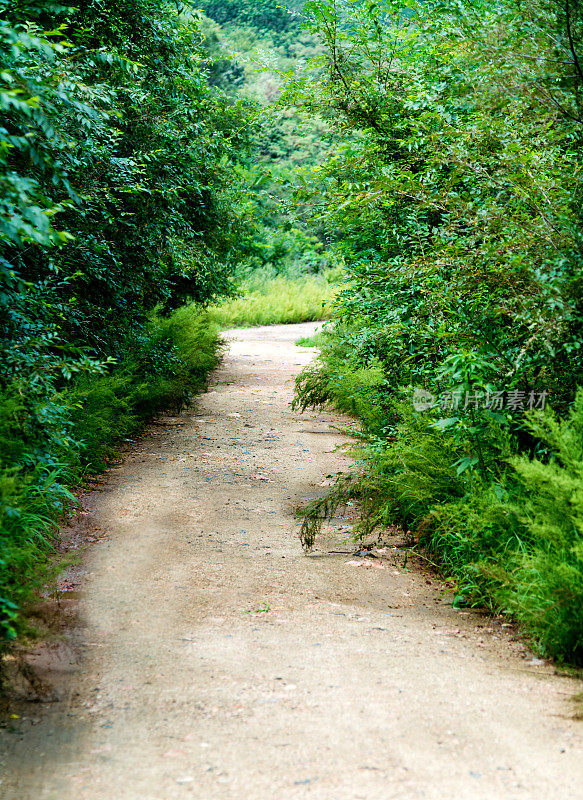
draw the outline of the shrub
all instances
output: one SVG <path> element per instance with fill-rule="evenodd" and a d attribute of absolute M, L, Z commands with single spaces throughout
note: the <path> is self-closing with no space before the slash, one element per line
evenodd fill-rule
<path fill-rule="evenodd" d="M 307 508 L 307 523 L 314 523 L 347 493 L 362 498 L 362 517 L 356 535 L 396 522 L 412 531 L 455 586 L 455 604 L 480 604 L 515 615 L 540 652 L 579 663 L 583 662 L 581 599 L 581 400 L 577 392 L 583 381 L 582 247 L 581 156 L 583 76 L 578 66 L 583 45 L 583 18 L 580 6 L 506 0 L 484 3 L 407 2 L 354 3 L 316 0 L 305 6 L 309 30 L 321 39 L 322 51 L 310 75 L 289 80 L 288 100 L 305 112 L 322 114 L 345 139 L 342 147 L 298 186 L 297 196 L 333 234 L 335 255 L 346 265 L 346 277 L 334 305 L 334 326 L 323 345 L 320 362 L 304 371 L 297 384 L 298 404 L 332 403 L 360 418 L 363 440 L 355 479 L 341 481 L 328 498 Z M 417 389 L 440 400 L 418 413 L 407 400 Z M 555 415 L 537 420 L 527 411 L 549 396 Z M 314 538 L 302 527 L 305 544 Z"/>

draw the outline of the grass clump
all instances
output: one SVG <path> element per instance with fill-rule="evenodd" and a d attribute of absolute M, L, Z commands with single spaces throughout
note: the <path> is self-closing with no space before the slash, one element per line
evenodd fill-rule
<path fill-rule="evenodd" d="M 296 323 L 330 319 L 331 307 L 336 291 L 334 274 L 330 271 L 317 275 L 301 276 L 293 278 L 281 275 L 272 277 L 255 277 L 244 282 L 242 288 L 244 294 L 240 297 L 229 300 L 209 310 L 210 319 L 222 329 L 266 325 Z"/>
<path fill-rule="evenodd" d="M 326 342 L 326 330 L 318 330 L 314 335 L 306 337 L 302 337 L 295 342 L 296 346 L 301 347 L 311 348 L 320 347 L 324 346 Z"/>
<path fill-rule="evenodd" d="M 120 440 L 130 435 L 161 409 L 168 408 L 179 411 L 192 396 L 204 387 L 208 374 L 218 363 L 220 355 L 220 341 L 217 328 L 211 323 L 207 314 L 193 314 L 191 308 L 183 307 L 168 318 L 154 318 L 141 336 L 135 338 L 123 362 L 109 374 L 97 377 L 82 378 L 65 392 L 63 399 L 70 408 L 75 439 L 81 443 L 86 470 L 97 472 L 104 469 L 113 455 Z"/>
<path fill-rule="evenodd" d="M 320 353 L 318 358 L 304 369 L 296 381 L 296 396 L 292 406 L 303 411 L 308 407 L 323 406 L 330 403 L 340 410 L 356 417 L 371 430 L 375 430 L 382 422 L 384 413 L 383 398 L 386 380 L 382 364 L 372 351 L 367 359 L 362 359 L 360 350 L 351 339 L 342 340 L 325 329 L 316 335 Z"/>

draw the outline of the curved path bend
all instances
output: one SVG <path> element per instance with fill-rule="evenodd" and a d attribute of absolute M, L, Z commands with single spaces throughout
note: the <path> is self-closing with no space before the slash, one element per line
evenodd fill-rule
<path fill-rule="evenodd" d="M 183 416 L 160 419 L 132 448 L 90 499 L 82 522 L 99 539 L 88 552 L 79 603 L 80 621 L 50 677 L 61 689 L 57 702 L 20 703 L 18 716 L 0 731 L 2 758 L 0 796 L 6 800 L 410 800 L 472 799 L 573 800 L 583 797 L 583 741 L 581 725 L 570 718 L 574 681 L 554 676 L 550 665 L 534 660 L 500 623 L 449 607 L 436 580 L 417 569 L 406 571 L 393 557 L 363 562 L 339 551 L 351 551 L 342 534 L 347 521 L 336 519 L 316 554 L 306 558 L 297 542 L 296 504 L 322 493 L 325 476 L 346 468 L 342 435 L 329 427 L 333 414 L 295 414 L 289 409 L 293 378 L 313 353 L 293 344 L 314 325 L 230 331 L 230 350 L 207 392 Z"/>

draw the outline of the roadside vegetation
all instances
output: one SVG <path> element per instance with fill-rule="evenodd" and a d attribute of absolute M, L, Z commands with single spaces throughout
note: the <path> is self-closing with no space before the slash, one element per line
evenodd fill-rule
<path fill-rule="evenodd" d="M 340 273 L 329 249 L 330 240 L 325 226 L 313 218 L 311 207 L 295 196 L 295 188 L 304 168 L 317 165 L 331 152 L 338 136 L 318 115 L 303 115 L 300 109 L 276 103 L 289 76 L 302 76 L 309 59 L 317 55 L 322 46 L 317 37 L 304 28 L 299 2 L 288 9 L 272 0 L 256 4 L 249 2 L 218 3 L 203 0 L 198 5 L 205 14 L 202 25 L 206 46 L 215 66 L 211 73 L 230 96 L 252 105 L 254 111 L 253 156 L 239 169 L 247 188 L 245 211 L 248 224 L 247 235 L 239 244 L 244 257 L 237 269 L 238 296 L 211 308 L 211 318 L 222 328 L 299 322 L 326 319 L 330 316 L 330 304 Z"/>
<path fill-rule="evenodd" d="M 216 328 L 202 307 L 232 291 L 238 240 L 244 237 L 245 223 L 239 207 L 244 198 L 238 164 L 248 155 L 248 107 L 210 84 L 205 66 L 209 58 L 196 20 L 173 3 L 126 0 L 116 3 L 84 2 L 74 9 L 44 0 L 0 0 L 0 443 L 0 640 L 17 637 L 22 611 L 46 579 L 58 523 L 74 503 L 73 488 L 88 474 L 105 468 L 119 441 L 163 407 L 178 406 L 203 387 L 207 373 L 217 362 L 220 346 Z M 175 310 L 189 300 L 195 307 Z"/>
<path fill-rule="evenodd" d="M 306 176 L 296 201 L 314 202 L 314 214 L 334 233 L 333 254 L 345 263 L 345 283 L 336 300 L 333 327 L 325 336 L 318 363 L 307 368 L 297 381 L 298 407 L 331 403 L 357 417 L 361 424 L 360 466 L 339 481 L 327 497 L 308 506 L 302 533 L 304 544 L 311 547 L 322 519 L 347 498 L 361 498 L 363 513 L 357 536 L 399 523 L 451 581 L 455 605 L 480 605 L 516 618 L 539 653 L 576 664 L 583 664 L 583 418 L 582 171 L 583 21 L 578 4 L 539 0 L 526 6 L 513 0 L 491 2 L 358 4 L 317 0 L 306 5 L 309 29 L 325 45 L 309 76 L 289 81 L 288 101 L 345 132 L 345 142 Z"/>
<path fill-rule="evenodd" d="M 334 275 L 331 271 L 315 275 L 292 278 L 285 275 L 269 278 L 255 275 L 241 284 L 242 293 L 240 297 L 227 300 L 220 305 L 209 310 L 210 319 L 222 329 L 237 327 L 294 323 L 323 320 L 330 318 L 335 290 Z"/>

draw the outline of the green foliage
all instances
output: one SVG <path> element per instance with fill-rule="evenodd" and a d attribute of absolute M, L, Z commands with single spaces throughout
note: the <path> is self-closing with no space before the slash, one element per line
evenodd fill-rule
<path fill-rule="evenodd" d="M 334 336 L 325 336 L 319 358 L 303 370 L 296 380 L 296 397 L 292 406 L 303 410 L 309 406 L 323 406 L 331 401 L 339 409 L 360 419 L 369 431 L 376 430 L 383 420 L 383 393 L 386 381 L 382 365 L 374 356 L 364 363 L 359 357 L 359 351 L 354 349 L 350 340 L 342 341 Z"/>
<path fill-rule="evenodd" d="M 34 400 L 15 394 L 7 394 L 0 399 L 0 443 L 3 458 L 0 473 L 0 624 L 4 638 L 13 638 L 17 631 L 17 610 L 40 589 L 49 574 L 50 564 L 46 557 L 53 549 L 57 524 L 74 505 L 74 497 L 68 488 L 78 482 L 87 474 L 103 470 L 116 452 L 117 445 L 160 410 L 169 407 L 178 409 L 203 387 L 209 371 L 218 363 L 221 348 L 217 331 L 205 314 L 197 315 L 186 306 L 167 318 L 156 317 L 146 325 L 141 336 L 129 345 L 126 358 L 107 374 L 80 375 L 59 393 L 44 399 L 41 406 L 34 407 Z"/>
<path fill-rule="evenodd" d="M 561 421 L 551 414 L 541 418 L 531 417 L 528 423 L 533 432 L 546 443 L 555 455 L 549 463 L 518 456 L 512 461 L 523 489 L 522 503 L 514 509 L 533 544 L 532 550 L 520 553 L 508 570 L 515 576 L 513 581 L 504 580 L 500 591 L 504 602 L 525 626 L 543 651 L 579 663 L 583 663 L 583 390 L 580 390 L 567 418 Z"/>
<path fill-rule="evenodd" d="M 208 320 L 192 312 L 169 314 L 187 299 L 198 308 L 232 292 L 234 267 L 242 256 L 236 245 L 244 236 L 242 179 L 236 167 L 248 150 L 247 109 L 211 83 L 208 59 L 196 18 L 177 2 L 85 0 L 74 7 L 43 0 L 0 0 L 0 481 L 1 489 L 0 526 L 0 634 L 12 638 L 18 626 L 18 608 L 48 576 L 45 567 L 59 518 L 66 513 L 73 499 L 69 489 L 85 472 L 104 468 L 117 442 L 166 404 L 180 405 L 198 387 L 216 360 L 217 337 Z"/>
<path fill-rule="evenodd" d="M 281 5 L 271 4 L 278 13 L 287 14 L 288 28 L 273 28 L 266 21 L 259 27 L 248 22 L 256 9 L 240 2 L 226 20 L 226 8 L 211 4 L 203 7 L 212 19 L 203 19 L 204 46 L 209 56 L 211 77 L 214 83 L 224 87 L 233 97 L 244 98 L 254 107 L 253 152 L 239 172 L 248 190 L 247 201 L 242 207 L 242 214 L 249 223 L 246 236 L 239 240 L 239 248 L 245 255 L 249 270 L 274 270 L 278 274 L 296 276 L 303 273 L 314 273 L 329 267 L 330 259 L 325 250 L 327 235 L 325 228 L 307 219 L 306 206 L 291 200 L 299 170 L 316 164 L 326 157 L 337 137 L 329 126 L 318 116 L 301 114 L 298 109 L 281 106 L 277 103 L 286 76 L 301 74 L 308 59 L 317 53 L 319 45 L 315 37 L 301 28 L 301 17 L 287 13 Z"/>
<path fill-rule="evenodd" d="M 581 258 L 579 215 L 581 189 L 579 164 L 580 123 L 576 119 L 576 93 L 565 90 L 557 73 L 552 89 L 558 105 L 543 105 L 539 96 L 552 65 L 546 9 L 535 8 L 525 16 L 513 12 L 512 2 L 475 10 L 465 16 L 447 5 L 410 4 L 410 15 L 403 16 L 398 5 L 362 7 L 310 3 L 314 27 L 329 45 L 313 78 L 296 84 L 289 97 L 355 130 L 358 140 L 338 149 L 336 156 L 313 172 L 313 193 L 318 215 L 326 214 L 352 279 L 340 299 L 338 318 L 355 328 L 370 327 L 386 342 L 382 358 L 394 386 L 402 384 L 404 363 L 409 381 L 439 393 L 449 388 L 440 369 L 447 358 L 466 349 L 492 365 L 488 383 L 502 390 L 551 391 L 555 405 L 571 402 L 580 374 L 580 361 L 571 358 L 581 345 L 581 303 L 578 286 Z M 534 36 L 533 54 L 517 51 L 527 32 Z M 495 37 L 502 24 L 508 32 L 503 46 Z M 299 194 L 310 197 L 310 185 Z M 510 85 L 508 62 L 513 65 Z"/>
<path fill-rule="evenodd" d="M 221 328 L 244 327 L 263 325 L 295 323 L 327 319 L 330 315 L 332 302 L 336 291 L 333 271 L 316 276 L 302 277 L 293 279 L 282 276 L 267 278 L 260 271 L 256 271 L 242 286 L 243 293 L 241 297 L 229 300 L 218 306 L 209 309 L 209 315 L 213 322 Z"/>
<path fill-rule="evenodd" d="M 583 597 L 583 510 L 581 490 L 583 483 L 582 437 L 583 429 L 583 391 L 580 391 L 567 418 L 561 421 L 554 415 L 530 416 L 528 426 L 555 454 L 550 460 L 530 459 L 524 456 L 510 457 L 511 470 L 507 470 L 498 484 L 480 481 L 476 476 L 461 502 L 432 506 L 430 513 L 434 519 L 425 532 L 427 546 L 443 560 L 449 572 L 457 578 L 459 600 L 486 603 L 495 609 L 509 611 L 516 617 L 541 653 L 579 664 L 583 658 L 583 618 L 581 613 Z"/>
<path fill-rule="evenodd" d="M 65 19 L 59 34 L 48 39 L 32 24 L 34 48 L 21 26 L 10 29 L 18 44 L 6 51 L 3 76 L 11 94 L 24 98 L 31 112 L 8 105 L 5 147 L 7 175 L 15 175 L 54 209 L 69 245 L 63 248 L 25 250 L 9 246 L 60 237 L 42 217 L 33 234 L 15 218 L 6 233 L 4 255 L 23 280 L 35 281 L 65 277 L 52 288 L 67 308 L 66 331 L 102 350 L 111 345 L 102 332 L 110 319 L 119 324 L 162 301 L 171 306 L 190 296 L 201 303 L 224 291 L 228 282 L 225 266 L 236 229 L 232 205 L 233 173 L 227 169 L 243 121 L 237 107 L 211 93 L 199 65 L 198 32 L 166 4 L 144 4 L 127 0 L 113 10 L 92 2 Z M 23 207 L 34 208 L 27 193 L 21 198 Z"/>
<path fill-rule="evenodd" d="M 219 0 L 199 0 L 197 6 L 213 19 L 220 23 L 232 23 L 242 26 L 252 26 L 265 30 L 279 32 L 298 32 L 300 25 L 299 15 L 276 0 L 260 0 L 252 2 L 248 0 Z M 300 4 L 295 2 L 287 5 L 296 7 Z"/>
<path fill-rule="evenodd" d="M 471 3 L 428 2 L 364 4 L 315 0 L 305 5 L 311 30 L 324 44 L 310 73 L 289 78 L 287 100 L 349 135 L 326 162 L 304 172 L 295 197 L 327 228 L 337 258 L 346 264 L 346 279 L 335 303 L 335 325 L 324 344 L 319 364 L 310 366 L 297 381 L 297 403 L 302 406 L 330 402 L 360 418 L 364 440 L 360 472 L 349 488 L 363 500 L 363 517 L 356 534 L 397 522 L 413 532 L 457 584 L 455 603 L 475 603 L 514 613 L 541 652 L 582 663 L 580 516 L 580 399 L 573 403 L 583 375 L 579 353 L 583 343 L 581 172 L 583 19 L 578 5 L 539 1 L 526 7 L 514 0 Z M 559 417 L 536 423 L 525 412 L 543 391 Z M 411 399 L 420 388 L 434 399 L 417 412 Z M 307 522 L 316 524 L 323 509 L 308 508 Z M 498 392 L 503 408 L 489 401 Z"/>
<path fill-rule="evenodd" d="M 300 347 L 312 348 L 321 347 L 325 344 L 326 340 L 326 332 L 325 328 L 317 331 L 314 335 L 305 337 L 300 337 L 300 339 L 296 340 L 295 344 Z"/>
<path fill-rule="evenodd" d="M 581 447 L 583 427 L 583 394 L 581 390 L 568 419 L 558 422 L 553 415 L 529 417 L 529 427 L 555 454 L 550 462 L 512 454 L 517 444 L 509 437 L 493 436 L 485 455 L 490 460 L 496 455 L 499 466 L 497 479 L 482 476 L 478 471 L 455 469 L 460 459 L 472 451 L 468 444 L 457 443 L 435 428 L 427 414 L 415 412 L 410 403 L 393 400 L 397 422 L 390 437 L 369 435 L 365 445 L 358 448 L 359 466 L 355 474 L 343 476 L 327 496 L 306 506 L 301 533 L 303 546 L 311 547 L 323 519 L 333 515 L 337 507 L 357 498 L 363 512 L 354 532 L 357 537 L 369 535 L 379 528 L 399 523 L 417 538 L 419 548 L 438 562 L 443 572 L 455 580 L 454 605 L 477 605 L 514 615 L 539 653 L 581 665 L 583 656 L 583 507 L 582 503 L 583 463 Z"/>
<path fill-rule="evenodd" d="M 170 407 L 178 412 L 205 384 L 208 373 L 217 365 L 220 351 L 217 329 L 210 321 L 208 314 L 198 314 L 189 307 L 183 307 L 168 318 L 155 317 L 148 325 L 141 336 L 134 340 L 122 364 L 108 375 L 97 377 L 90 376 L 78 380 L 61 395 L 60 399 L 71 411 L 74 439 L 81 444 L 85 469 L 91 472 L 98 472 L 104 469 L 110 461 L 120 440 L 132 434 L 161 409 Z"/>

